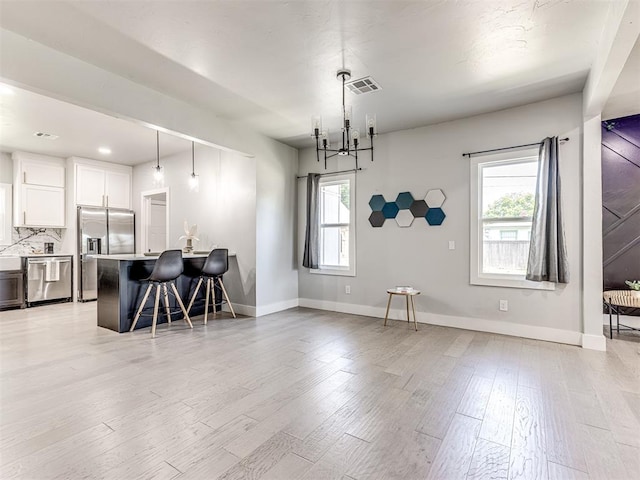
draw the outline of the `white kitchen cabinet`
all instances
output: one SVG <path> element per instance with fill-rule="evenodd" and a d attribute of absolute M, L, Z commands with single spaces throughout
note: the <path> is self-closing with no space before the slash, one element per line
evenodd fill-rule
<path fill-rule="evenodd" d="M 127 209 L 131 208 L 131 174 L 127 171 L 112 170 L 92 165 L 76 164 L 76 204 L 81 205 L 117 208 Z"/>
<path fill-rule="evenodd" d="M 65 188 L 65 166 L 54 163 L 47 163 L 45 162 L 24 160 L 20 162 L 21 168 L 21 183 L 31 185 L 36 185 Z"/>
<path fill-rule="evenodd" d="M 131 175 L 132 174 L 114 171 L 106 171 L 105 188 L 105 194 L 108 207 L 116 208 L 131 209 Z"/>
<path fill-rule="evenodd" d="M 14 184 L 13 193 L 14 227 L 41 227 L 66 228 L 66 218 L 65 211 L 66 199 L 65 188 L 66 170 L 64 160 L 58 158 L 24 152 L 14 152 L 12 156 L 14 163 Z"/>
<path fill-rule="evenodd" d="M 21 204 L 22 202 L 22 225 L 26 226 L 49 227 L 65 227 L 65 194 L 64 189 L 53 187 L 34 185 L 23 185 L 21 189 L 22 193 Z"/>

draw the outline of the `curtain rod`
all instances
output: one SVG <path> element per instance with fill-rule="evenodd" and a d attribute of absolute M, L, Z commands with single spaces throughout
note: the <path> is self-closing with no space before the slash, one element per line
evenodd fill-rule
<path fill-rule="evenodd" d="M 462 154 L 463 157 L 469 157 L 469 158 L 473 155 L 475 155 L 494 152 L 507 150 L 521 148 L 534 146 L 538 146 L 542 144 L 542 142 L 537 142 L 535 143 L 525 144 L 521 145 L 506 147 L 494 149 L 465 153 Z M 559 142 L 564 142 L 569 141 L 568 137 L 560 139 L 559 138 Z"/>
<path fill-rule="evenodd" d="M 361 171 L 364 169 L 362 168 L 355 168 L 357 169 L 352 169 L 339 171 L 321 174 L 318 175 L 322 176 L 327 176 L 340 174 L 354 172 Z M 295 178 L 299 179 L 306 178 L 308 177 L 308 175 L 304 175 L 302 176 L 298 176 Z"/>

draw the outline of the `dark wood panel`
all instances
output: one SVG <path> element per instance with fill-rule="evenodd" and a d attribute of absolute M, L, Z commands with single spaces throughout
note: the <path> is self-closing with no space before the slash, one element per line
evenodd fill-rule
<path fill-rule="evenodd" d="M 615 152 L 603 146 L 602 155 L 602 176 L 603 198 L 603 205 L 618 214 L 624 215 L 628 213 L 640 203 L 640 167 L 630 162 Z"/>
<path fill-rule="evenodd" d="M 603 236 L 603 289 L 626 289 L 625 280 L 640 279 L 640 114 L 603 122 L 602 135 Z M 624 313 L 640 315 L 640 309 Z"/>

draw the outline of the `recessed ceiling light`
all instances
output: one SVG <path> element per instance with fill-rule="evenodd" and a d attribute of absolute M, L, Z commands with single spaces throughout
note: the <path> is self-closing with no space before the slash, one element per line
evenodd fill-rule
<path fill-rule="evenodd" d="M 102 155 L 107 155 L 111 154 L 111 149 L 107 147 L 99 147 L 98 149 L 99 153 L 104 154 Z"/>
<path fill-rule="evenodd" d="M 47 139 L 50 140 L 54 140 L 59 138 L 59 136 L 57 135 L 52 134 L 44 132 L 35 132 L 33 135 L 39 138 Z"/>
<path fill-rule="evenodd" d="M 2 84 L 0 84 L 0 94 L 5 95 L 11 95 L 15 94 L 15 91 L 13 89 L 6 85 Z"/>

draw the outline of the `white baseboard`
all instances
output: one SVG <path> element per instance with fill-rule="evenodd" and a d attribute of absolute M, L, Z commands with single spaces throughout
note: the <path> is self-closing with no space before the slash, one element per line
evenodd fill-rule
<path fill-rule="evenodd" d="M 596 335 L 582 334 L 582 348 L 589 349 L 601 351 L 606 351 L 606 337 L 603 335 Z"/>
<path fill-rule="evenodd" d="M 531 325 L 512 323 L 487 319 L 443 315 L 424 312 L 416 312 L 417 322 L 463 329 L 507 335 L 581 346 L 583 342 L 583 334 L 578 332 Z M 380 318 L 384 318 L 386 308 L 325 301 L 312 299 L 300 298 L 298 306 Z M 406 321 L 406 309 L 390 309 L 389 314 L 389 319 Z"/>
<path fill-rule="evenodd" d="M 252 306 L 235 303 L 233 303 L 233 308 L 235 313 L 247 316 L 254 317 L 256 316 L 256 307 Z M 222 310 L 226 312 L 230 312 L 229 306 L 226 303 L 222 305 Z"/>
<path fill-rule="evenodd" d="M 299 303 L 298 298 L 270 304 L 258 307 L 234 303 L 233 304 L 234 311 L 238 314 L 254 317 L 258 317 L 297 307 Z M 222 310 L 226 312 L 231 312 L 226 302 L 222 307 Z"/>
<path fill-rule="evenodd" d="M 295 298 L 290 300 L 279 302 L 257 307 L 256 317 L 262 316 L 296 307 L 299 305 L 299 299 Z"/>

